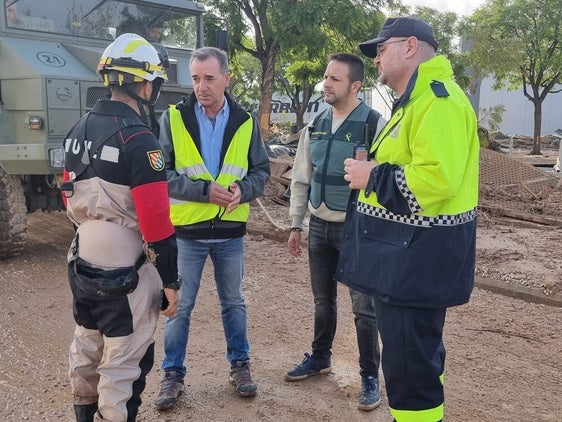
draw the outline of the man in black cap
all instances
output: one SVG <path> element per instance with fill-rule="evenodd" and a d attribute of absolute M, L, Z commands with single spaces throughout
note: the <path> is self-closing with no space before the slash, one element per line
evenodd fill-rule
<path fill-rule="evenodd" d="M 443 330 L 447 308 L 468 302 L 473 286 L 475 258 L 479 143 L 477 133 L 477 120 L 471 105 L 461 88 L 454 82 L 451 64 L 444 56 L 436 54 L 438 44 L 429 25 L 417 17 L 388 18 L 377 38 L 360 44 L 360 50 L 378 66 L 380 81 L 395 91 L 398 97 L 393 106 L 391 118 L 373 143 L 368 161 L 345 160 L 346 179 L 352 189 L 360 189 L 357 200 L 349 203 L 344 230 L 344 239 L 335 278 L 357 290 L 372 294 L 375 299 L 376 319 L 382 342 L 382 366 L 391 415 L 398 422 L 440 422 L 444 415 L 443 377 L 445 364 L 445 348 L 443 342 Z"/>

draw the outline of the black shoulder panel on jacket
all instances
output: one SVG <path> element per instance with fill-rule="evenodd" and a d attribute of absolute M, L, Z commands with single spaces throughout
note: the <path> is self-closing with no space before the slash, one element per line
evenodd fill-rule
<path fill-rule="evenodd" d="M 446 88 L 442 82 L 433 80 L 430 85 L 436 97 L 447 97 L 450 95 L 449 94 Z"/>

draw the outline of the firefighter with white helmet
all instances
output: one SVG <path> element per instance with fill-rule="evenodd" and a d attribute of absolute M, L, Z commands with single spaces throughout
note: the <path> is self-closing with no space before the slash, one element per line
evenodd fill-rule
<path fill-rule="evenodd" d="M 154 354 L 154 338 L 159 312 L 170 318 L 175 314 L 181 282 L 177 270 L 177 248 L 174 228 L 170 220 L 167 183 L 162 152 L 147 117 L 147 110 L 154 122 L 154 107 L 162 84 L 167 78 L 163 59 L 152 45 L 136 34 L 123 34 L 107 47 L 100 60 L 97 73 L 111 92 L 111 99 L 98 101 L 93 110 L 82 117 L 70 131 L 65 140 L 65 166 L 62 190 L 69 218 L 77 228 L 68 256 L 69 283 L 73 294 L 73 310 L 76 326 L 69 354 L 70 378 L 77 421 L 135 421 L 141 401 L 140 396 L 146 384 L 146 376 L 153 366 Z"/>
<path fill-rule="evenodd" d="M 127 33 L 120 36 L 106 48 L 102 55 L 96 72 L 106 86 L 119 86 L 133 98 L 137 100 L 141 118 L 147 123 L 146 112 L 142 105 L 148 106 L 150 114 L 150 124 L 157 137 L 158 125 L 154 113 L 154 106 L 158 97 L 162 83 L 168 80 L 166 72 L 168 61 L 166 50 L 161 48 L 157 50 L 153 45 L 137 34 Z M 139 97 L 137 93 L 130 89 L 131 84 L 144 82 L 151 81 L 153 87 L 152 94 L 148 99 Z"/>

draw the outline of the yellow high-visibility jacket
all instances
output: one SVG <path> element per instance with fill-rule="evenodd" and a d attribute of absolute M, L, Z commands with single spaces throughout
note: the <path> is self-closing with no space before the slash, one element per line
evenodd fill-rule
<path fill-rule="evenodd" d="M 392 116 L 372 145 L 371 155 L 379 165 L 373 169 L 366 189 L 361 190 L 348 210 L 345 228 L 345 237 L 335 278 L 359 290 L 370 293 L 389 303 L 408 306 L 433 308 L 458 305 L 467 302 L 473 287 L 475 254 L 479 145 L 475 113 L 464 92 L 453 80 L 451 65 L 444 56 L 437 56 L 421 64 L 412 77 L 407 90 L 394 106 Z"/>

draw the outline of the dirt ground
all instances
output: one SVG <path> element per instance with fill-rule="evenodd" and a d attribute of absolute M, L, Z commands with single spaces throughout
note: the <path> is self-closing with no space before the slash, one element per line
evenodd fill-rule
<path fill-rule="evenodd" d="M 313 306 L 309 284 L 307 258 L 290 258 L 284 242 L 272 240 L 275 232 L 261 209 L 254 205 L 250 225 L 252 232 L 246 236 L 246 277 L 244 290 L 249 314 L 249 333 L 254 377 L 260 386 L 258 396 L 248 399 L 237 398 L 228 382 L 228 368 L 217 297 L 208 264 L 193 317 L 187 361 L 188 371 L 186 392 L 173 410 L 159 414 L 152 405 L 162 373 L 159 367 L 162 356 L 162 319 L 156 337 L 156 363 L 149 376 L 138 421 L 390 421 L 385 393 L 381 407 L 369 413 L 356 410 L 356 398 L 360 387 L 355 336 L 349 297 L 344 287 L 340 285 L 338 329 L 333 352 L 333 374 L 293 383 L 283 381 L 285 371 L 300 360 L 310 348 Z M 519 421 L 562 422 L 562 402 L 559 395 L 562 382 L 562 307 L 533 303 L 475 288 L 470 304 L 449 310 L 445 332 L 447 350 L 445 419 L 450 422 Z M 65 275 L 65 255 L 73 232 L 63 213 L 36 213 L 29 216 L 29 243 L 24 255 L 0 264 L 0 421 L 72 421 L 73 417 L 69 383 L 67 379 L 67 352 L 73 329 L 71 298 Z M 490 217 L 481 218 L 478 236 L 478 274 L 508 285 L 516 283 L 540 295 L 559 294 L 562 275 L 562 229 L 517 227 L 498 224 Z M 288 225 L 286 206 L 268 204 L 267 208 L 274 219 Z"/>

